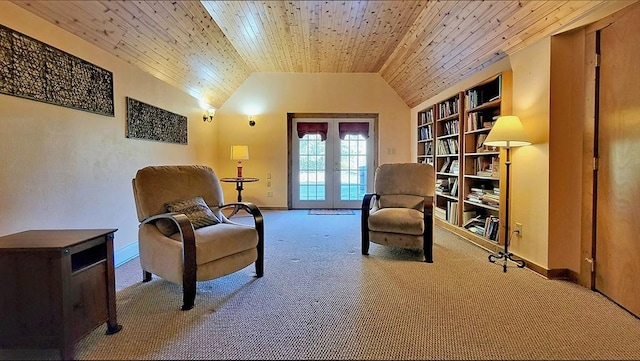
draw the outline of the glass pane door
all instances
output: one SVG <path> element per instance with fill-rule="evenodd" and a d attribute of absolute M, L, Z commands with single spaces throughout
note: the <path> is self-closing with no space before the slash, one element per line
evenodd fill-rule
<path fill-rule="evenodd" d="M 363 196 L 372 185 L 373 159 L 370 155 L 373 143 L 373 119 L 294 119 L 294 131 L 292 136 L 293 152 L 292 193 L 293 197 L 292 208 L 360 208 Z M 367 127 L 366 134 L 343 134 L 341 138 L 338 130 L 340 123 L 356 122 Z M 323 126 L 315 127 L 309 124 L 326 124 L 326 133 Z M 297 123 L 304 123 L 300 128 Z M 321 130 L 315 132 L 316 128 Z"/>

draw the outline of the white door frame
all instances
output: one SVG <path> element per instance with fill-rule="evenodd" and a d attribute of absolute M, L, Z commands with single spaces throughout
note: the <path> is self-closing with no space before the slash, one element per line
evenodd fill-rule
<path fill-rule="evenodd" d="M 377 136 L 376 132 L 377 124 L 377 114 L 351 114 L 343 115 L 329 114 L 325 115 L 319 114 L 308 115 L 289 114 L 289 140 L 289 196 L 288 205 L 290 209 L 335 208 L 349 208 L 356 209 L 361 207 L 362 200 L 358 195 L 357 199 L 341 200 L 340 191 L 342 182 L 341 177 L 347 177 L 347 182 L 354 180 L 350 177 L 366 177 L 366 189 L 358 189 L 358 193 L 371 192 L 373 185 L 373 177 L 377 163 Z M 327 147 L 333 145 L 332 149 L 325 148 L 326 156 L 325 160 L 324 179 L 320 180 L 324 185 L 324 192 L 318 200 L 310 199 L 300 200 L 300 167 L 298 158 L 300 142 L 296 131 L 298 122 L 329 123 L 329 127 L 326 141 Z M 338 135 L 338 124 L 346 122 L 369 122 L 369 136 L 366 142 L 366 175 L 359 172 L 355 176 L 349 172 L 341 171 L 339 154 L 342 143 Z M 362 182 L 360 178 L 355 182 Z"/>

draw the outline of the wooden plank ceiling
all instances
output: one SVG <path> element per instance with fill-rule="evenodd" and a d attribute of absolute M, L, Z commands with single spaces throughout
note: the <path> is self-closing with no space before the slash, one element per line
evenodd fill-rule
<path fill-rule="evenodd" d="M 378 72 L 411 108 L 481 69 L 583 17 L 604 4 L 608 0 L 471 1 L 241 1 L 49 1 L 13 0 L 15 4 L 165 81 L 219 108 L 252 72 Z"/>

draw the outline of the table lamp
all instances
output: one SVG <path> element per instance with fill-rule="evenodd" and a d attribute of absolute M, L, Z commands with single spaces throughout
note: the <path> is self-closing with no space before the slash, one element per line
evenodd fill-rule
<path fill-rule="evenodd" d="M 243 178 L 243 166 L 241 160 L 249 159 L 249 155 L 248 146 L 244 145 L 233 145 L 231 148 L 231 160 L 238 160 L 237 165 L 237 178 Z"/>
<path fill-rule="evenodd" d="M 510 167 L 511 163 L 510 156 L 510 148 L 515 147 L 523 146 L 531 144 L 525 132 L 519 117 L 515 116 L 500 116 L 492 127 L 490 132 L 482 144 L 504 148 L 506 152 L 506 158 L 505 162 L 506 170 L 506 192 L 504 236 L 504 251 L 489 255 L 489 261 L 493 263 L 498 260 L 503 259 L 503 271 L 507 272 L 507 265 L 508 261 L 514 261 L 520 269 L 525 266 L 525 261 L 520 259 L 514 259 L 513 254 L 508 252 L 509 240 L 509 200 L 510 192 L 509 188 L 510 182 Z"/>

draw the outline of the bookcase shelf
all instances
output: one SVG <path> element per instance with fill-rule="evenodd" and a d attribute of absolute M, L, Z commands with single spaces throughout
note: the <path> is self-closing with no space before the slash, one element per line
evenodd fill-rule
<path fill-rule="evenodd" d="M 419 163 L 434 164 L 434 135 L 433 131 L 434 123 L 434 111 L 433 107 L 430 107 L 418 112 L 417 126 L 418 130 L 418 137 L 417 162 Z"/>
<path fill-rule="evenodd" d="M 434 137 L 430 142 L 435 154 L 431 157 L 435 170 L 436 193 L 434 202 L 436 221 L 482 247 L 492 248 L 502 243 L 498 236 L 505 233 L 499 229 L 503 226 L 505 195 L 499 192 L 505 179 L 502 173 L 504 159 L 499 148 L 483 146 L 484 140 L 489 133 L 498 116 L 511 113 L 511 72 L 502 72 L 470 87 L 428 108 Z M 417 114 L 420 120 L 422 111 Z"/>
<path fill-rule="evenodd" d="M 463 107 L 463 93 L 460 92 L 436 104 L 435 133 L 436 145 L 435 152 L 436 156 L 434 165 L 436 173 L 436 184 L 435 207 L 445 211 L 440 213 L 441 218 L 454 225 L 459 225 L 459 211 L 461 182 L 460 177 L 463 172 L 461 153 L 462 149 L 460 137 L 462 127 Z"/>

